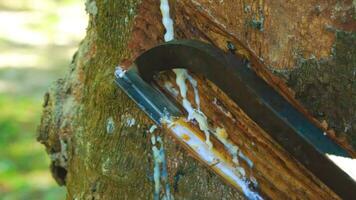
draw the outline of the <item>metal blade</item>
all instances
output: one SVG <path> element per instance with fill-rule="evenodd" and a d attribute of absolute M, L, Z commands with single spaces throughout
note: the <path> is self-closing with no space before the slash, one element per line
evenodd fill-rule
<path fill-rule="evenodd" d="M 205 138 L 200 136 L 202 133 L 196 130 L 185 118 L 175 105 L 168 100 L 162 93 L 141 79 L 137 72 L 136 66 L 132 66 L 127 72 L 118 67 L 115 72 L 116 82 L 131 99 L 135 101 L 144 112 L 149 115 L 151 119 L 155 121 L 159 125 L 166 130 L 181 143 L 181 145 L 197 159 L 207 166 L 218 175 L 227 183 L 243 192 L 247 199 L 259 200 L 263 199 L 256 188 L 251 188 L 249 180 L 244 175 L 241 171 L 237 169 L 232 162 L 227 159 L 225 155 L 211 149 L 211 148 L 206 142 Z"/>
<path fill-rule="evenodd" d="M 116 78 L 115 81 L 130 98 L 135 101 L 138 105 L 155 123 L 160 125 L 162 118 L 178 117 L 182 115 L 181 111 L 163 94 L 158 90 L 148 83 L 147 83 L 138 75 L 137 70 L 135 65 L 132 65 L 129 71 L 125 71 L 119 67 L 116 69 L 115 74 Z"/>
<path fill-rule="evenodd" d="M 346 157 L 350 157 L 348 153 L 329 138 L 323 135 L 323 131 L 317 127 L 312 123 L 252 70 L 248 68 L 246 61 L 231 54 L 226 54 L 221 50 L 211 45 L 197 41 L 189 40 L 181 40 L 168 42 L 148 50 L 136 59 L 137 71 L 143 79 L 149 83 L 153 79 L 153 75 L 160 71 L 172 69 L 177 67 L 181 68 L 185 68 L 195 73 L 203 75 L 214 83 L 232 99 L 236 104 L 240 106 L 247 115 L 269 134 L 285 149 L 316 176 L 341 197 L 345 199 L 351 199 L 356 197 L 356 184 L 354 180 L 327 157 L 326 154 L 331 154 Z M 151 103 L 145 102 L 135 99 L 136 94 L 131 94 L 130 89 L 128 93 L 155 121 L 162 115 L 162 110 L 156 113 L 154 112 L 160 104 L 156 104 L 152 107 Z M 146 101 L 157 102 L 157 91 L 154 96 L 148 92 L 141 97 Z M 120 84 L 125 88 L 123 83 L 117 82 Z M 166 99 L 162 102 L 167 104 Z M 132 74 L 132 78 L 137 78 Z"/>

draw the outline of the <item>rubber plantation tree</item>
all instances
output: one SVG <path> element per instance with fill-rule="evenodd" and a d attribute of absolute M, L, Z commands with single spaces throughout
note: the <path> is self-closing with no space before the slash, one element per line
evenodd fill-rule
<path fill-rule="evenodd" d="M 168 173 L 166 183 L 161 183 L 158 196 L 167 198 L 168 186 L 174 199 L 246 199 L 243 189 L 234 188 L 196 159 L 169 134 L 158 129 L 152 133 L 152 122 L 114 82 L 114 72 L 117 65 L 128 68 L 135 58 L 145 51 L 164 41 L 164 31 L 159 0 L 108 0 L 104 1 L 86 0 L 86 11 L 90 17 L 87 33 L 73 57 L 66 76 L 56 81 L 44 96 L 42 121 L 38 129 L 38 141 L 44 144 L 52 162 L 50 169 L 57 184 L 67 187 L 67 199 L 153 199 L 156 188 L 154 172 L 155 163 L 152 149 L 151 134 L 162 136 Z M 327 135 L 354 154 L 356 145 L 356 2 L 349 0 L 301 0 L 297 1 L 271 0 L 260 1 L 246 0 L 241 1 L 229 0 L 212 1 L 202 0 L 169 0 L 171 14 L 176 39 L 195 39 L 207 42 L 226 51 L 228 43 L 236 48 L 235 54 L 251 61 L 251 67 L 273 87 L 324 129 Z M 340 198 L 293 159 L 235 105 L 215 87 L 201 76 L 194 75 L 198 83 L 202 109 L 212 123 L 226 128 L 241 150 L 253 161 L 254 167 L 247 173 L 253 173 L 258 183 L 255 189 L 265 198 L 278 199 L 336 199 Z M 174 74 L 168 73 L 164 77 L 174 85 Z M 226 115 L 213 111 L 218 104 Z M 192 93 L 189 89 L 187 98 L 192 98 Z"/>

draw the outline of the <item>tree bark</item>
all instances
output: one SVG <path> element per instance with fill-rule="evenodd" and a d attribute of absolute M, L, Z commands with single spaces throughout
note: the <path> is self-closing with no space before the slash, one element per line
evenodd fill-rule
<path fill-rule="evenodd" d="M 162 42 L 164 32 L 158 0 L 135 1 L 111 0 L 103 1 L 87 0 L 86 9 L 91 16 L 86 36 L 74 56 L 66 77 L 57 81 L 45 95 L 42 120 L 39 129 L 38 140 L 45 145 L 48 153 L 52 160 L 51 169 L 53 176 L 59 184 L 67 186 L 67 199 L 152 199 L 154 190 L 153 171 L 153 158 L 149 130 L 153 123 L 114 83 L 114 68 L 119 64 L 126 67 L 141 53 Z M 355 155 L 356 139 L 356 5 L 355 1 L 312 1 L 308 0 L 292 1 L 277 0 L 269 1 L 245 1 L 222 0 L 217 3 L 207 0 L 170 0 L 171 13 L 177 38 L 198 39 L 208 42 L 222 49 L 226 49 L 227 41 L 232 42 L 237 48 L 236 53 L 249 59 L 254 70 L 316 124 L 324 129 L 327 134 Z M 197 77 L 203 109 L 213 124 L 224 126 L 241 149 L 254 163 L 254 167 L 251 171 L 259 183 L 258 191 L 266 198 L 277 199 L 339 199 L 336 195 L 297 162 L 252 121 L 217 88 L 198 74 Z M 171 135 L 161 131 L 166 153 L 170 186 L 175 199 L 245 199 L 241 191 L 232 187 L 191 156 Z M 232 117 L 228 117 L 208 103 L 213 101 L 215 96 L 230 113 Z M 163 80 L 170 81 L 174 86 L 174 74 L 166 73 L 157 81 L 163 85 Z M 191 89 L 187 96 L 192 99 Z"/>

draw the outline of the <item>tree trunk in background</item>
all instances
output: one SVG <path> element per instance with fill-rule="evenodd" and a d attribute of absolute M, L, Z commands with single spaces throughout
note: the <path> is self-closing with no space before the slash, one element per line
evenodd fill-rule
<path fill-rule="evenodd" d="M 39 129 L 38 140 L 45 145 L 52 160 L 51 171 L 58 183 L 67 187 L 67 199 L 151 199 L 153 195 L 153 161 L 148 130 L 153 123 L 114 83 L 114 68 L 119 64 L 126 66 L 139 54 L 163 41 L 164 29 L 162 25 L 158 0 L 131 1 L 115 0 L 99 1 L 87 0 L 86 9 L 90 16 L 90 21 L 86 36 L 73 58 L 68 74 L 65 78 L 57 81 L 45 96 L 43 116 Z M 302 0 L 296 1 L 274 0 L 257 1 L 249 0 L 223 0 L 219 1 L 199 0 L 171 0 L 170 4 L 176 37 L 205 40 L 225 50 L 227 41 L 232 42 L 237 48 L 237 53 L 249 58 L 255 65 L 255 70 L 275 85 L 278 90 L 287 95 L 294 91 L 296 97 L 321 123 L 329 135 L 353 152 L 356 146 L 356 1 L 318 1 Z M 166 134 L 162 134 L 165 142 L 170 183 L 175 199 L 244 199 L 243 195 L 226 184 L 218 177 L 190 156 Z M 292 90 L 285 87 L 286 82 Z"/>

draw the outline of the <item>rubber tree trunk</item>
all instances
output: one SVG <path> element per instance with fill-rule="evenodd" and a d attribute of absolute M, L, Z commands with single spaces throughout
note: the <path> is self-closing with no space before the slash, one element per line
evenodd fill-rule
<path fill-rule="evenodd" d="M 45 145 L 52 162 L 51 169 L 53 176 L 59 184 L 67 186 L 67 199 L 152 199 L 154 190 L 153 173 L 153 160 L 149 132 L 152 122 L 114 83 L 114 68 L 119 64 L 126 67 L 142 52 L 162 42 L 164 32 L 158 0 L 135 1 L 111 0 L 102 1 L 86 0 L 86 10 L 91 16 L 86 36 L 74 56 L 67 75 L 55 83 L 45 95 L 42 119 L 39 128 L 38 140 Z M 356 1 L 317 1 L 303 0 L 295 1 L 273 0 L 258 1 L 246 0 L 223 0 L 219 1 L 197 0 L 171 0 L 170 4 L 176 37 L 203 40 L 226 50 L 227 41 L 233 43 L 237 49 L 237 53 L 246 57 L 253 61 L 255 70 L 289 98 L 293 101 L 298 100 L 318 119 L 328 135 L 353 152 L 356 145 Z M 162 133 L 167 156 L 169 182 L 175 199 L 244 199 L 242 193 L 231 187 L 193 158 L 167 134 Z M 306 192 L 296 192 L 289 197 L 310 198 Z M 285 193 L 269 197 L 288 198 Z M 332 194 L 327 198 L 337 198 Z"/>

